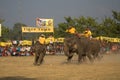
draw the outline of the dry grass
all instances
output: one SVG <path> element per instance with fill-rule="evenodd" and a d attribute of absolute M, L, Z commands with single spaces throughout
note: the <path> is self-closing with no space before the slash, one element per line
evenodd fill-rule
<path fill-rule="evenodd" d="M 46 55 L 44 63 L 40 66 L 34 66 L 33 64 L 34 58 L 33 56 L 25 57 L 0 57 L 0 80 L 120 80 L 120 54 L 111 54 L 109 55 L 105 55 L 101 61 L 94 61 L 96 62 L 92 64 L 89 62 L 82 64 L 77 64 L 77 56 L 74 57 L 72 63 L 68 64 L 64 63 L 66 62 L 66 56 L 55 56 Z"/>

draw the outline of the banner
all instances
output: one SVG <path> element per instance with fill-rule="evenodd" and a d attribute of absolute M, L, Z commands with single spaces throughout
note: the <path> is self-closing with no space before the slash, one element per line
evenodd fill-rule
<path fill-rule="evenodd" d="M 54 42 L 64 42 L 64 38 L 58 38 L 54 40 L 56 41 Z"/>
<path fill-rule="evenodd" d="M 113 38 L 100 36 L 95 38 L 97 39 L 106 40 L 110 42 L 120 42 L 120 38 Z"/>
<path fill-rule="evenodd" d="M 1 33 L 2 32 L 1 27 L 1 23 L 0 26 L 0 38 L 2 36 Z"/>
<path fill-rule="evenodd" d="M 0 42 L 0 46 L 5 46 L 3 47 L 7 46 L 11 46 L 13 44 L 10 42 Z"/>
<path fill-rule="evenodd" d="M 64 42 L 64 38 L 52 38 L 52 41 L 55 42 L 59 42 L 63 43 Z M 50 38 L 46 38 L 46 44 L 50 43 L 51 39 Z"/>
<path fill-rule="evenodd" d="M 23 40 L 22 42 L 21 40 L 21 45 L 24 45 L 22 46 L 27 45 L 32 45 L 32 41 L 28 40 Z"/>
<path fill-rule="evenodd" d="M 36 25 L 37 27 L 48 28 L 53 28 L 53 19 L 48 19 L 36 18 Z"/>
<path fill-rule="evenodd" d="M 36 33 L 41 32 L 54 32 L 53 28 L 51 27 L 47 28 L 35 27 L 22 27 L 22 32 L 27 32 L 31 33 L 32 32 Z"/>

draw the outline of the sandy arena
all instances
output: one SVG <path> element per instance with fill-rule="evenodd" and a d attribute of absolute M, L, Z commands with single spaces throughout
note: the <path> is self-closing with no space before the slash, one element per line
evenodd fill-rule
<path fill-rule="evenodd" d="M 40 66 L 33 66 L 34 56 L 15 57 L 7 56 L 9 57 L 0 57 L 0 80 L 120 80 L 120 54 L 110 54 L 108 55 L 104 55 L 104 56 L 101 61 L 95 61 L 92 65 L 89 61 L 87 62 L 82 64 L 78 64 L 77 62 L 77 58 L 76 54 L 73 58 L 71 63 L 67 64 L 66 63 L 66 56 L 62 55 L 46 55 L 45 58 L 44 63 Z"/>

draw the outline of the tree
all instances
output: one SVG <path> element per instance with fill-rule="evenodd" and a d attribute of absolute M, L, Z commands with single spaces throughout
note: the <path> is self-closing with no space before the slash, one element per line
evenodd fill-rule
<path fill-rule="evenodd" d="M 1 36 L 2 34 L 1 38 L 1 41 L 7 41 L 9 38 L 9 28 L 3 25 L 1 27 L 2 32 L 1 30 Z M 6 20 L 1 19 L 0 20 L 0 24 L 1 24 Z"/>
<path fill-rule="evenodd" d="M 16 23 L 15 25 L 14 23 L 13 30 L 11 30 L 12 32 L 10 33 L 14 35 L 11 35 L 11 38 L 15 40 L 19 40 L 22 39 L 22 29 L 21 31 L 22 26 L 27 26 L 25 24 L 21 23 Z"/>
<path fill-rule="evenodd" d="M 1 28 L 2 32 L 1 30 L 2 35 L 1 38 L 2 41 L 6 41 L 9 40 L 9 28 L 5 26 L 2 26 Z"/>
<path fill-rule="evenodd" d="M 112 11 L 113 14 L 113 18 L 107 17 L 105 17 L 102 21 L 101 26 L 102 24 L 102 29 L 101 27 L 103 34 L 101 35 L 109 37 L 120 37 L 120 13 L 115 11 Z"/>
<path fill-rule="evenodd" d="M 112 15 L 114 19 L 118 22 L 120 22 L 120 12 L 114 11 L 112 11 L 112 14 L 114 15 Z"/>
<path fill-rule="evenodd" d="M 114 11 L 112 11 L 114 20 L 116 21 L 116 31 L 117 37 L 119 37 L 120 39 L 120 12 Z"/>

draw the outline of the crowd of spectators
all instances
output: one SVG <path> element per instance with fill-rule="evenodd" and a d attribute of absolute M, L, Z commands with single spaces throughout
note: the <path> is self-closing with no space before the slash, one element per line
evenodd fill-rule
<path fill-rule="evenodd" d="M 103 52 L 105 52 L 107 54 L 115 53 L 114 54 L 120 53 L 120 43 L 117 43 L 111 42 L 109 43 L 103 48 L 102 47 Z"/>
<path fill-rule="evenodd" d="M 51 55 L 58 54 L 64 54 L 64 49 L 62 48 L 64 48 L 63 44 L 59 43 L 54 43 L 56 44 L 48 44 L 46 47 L 46 54 L 53 54 Z"/>
<path fill-rule="evenodd" d="M 15 44 L 8 46 L 0 46 L 0 56 L 34 56 L 34 52 L 31 50 L 31 46 L 29 45 L 13 45 Z M 46 49 L 46 54 L 64 54 L 63 48 L 63 44 L 59 43 L 55 43 L 57 44 L 48 44 L 46 47 L 47 51 Z M 109 45 L 103 49 L 106 54 L 115 53 L 120 53 L 120 43 L 113 43 Z"/>
<path fill-rule="evenodd" d="M 34 53 L 31 48 L 33 46 L 27 45 L 12 45 L 8 46 L 9 45 L 5 46 L 0 46 L 0 56 L 34 56 Z M 53 45 L 50 44 L 46 46 L 46 50 L 47 48 L 46 53 L 47 54 L 62 54 L 63 52 L 63 46 L 64 45 L 60 44 Z"/>
<path fill-rule="evenodd" d="M 10 45 L 12 46 L 0 46 L 0 56 L 27 56 L 34 55 L 34 54 L 31 50 L 31 46 L 26 45 L 24 46 L 19 45 L 21 46 Z"/>

